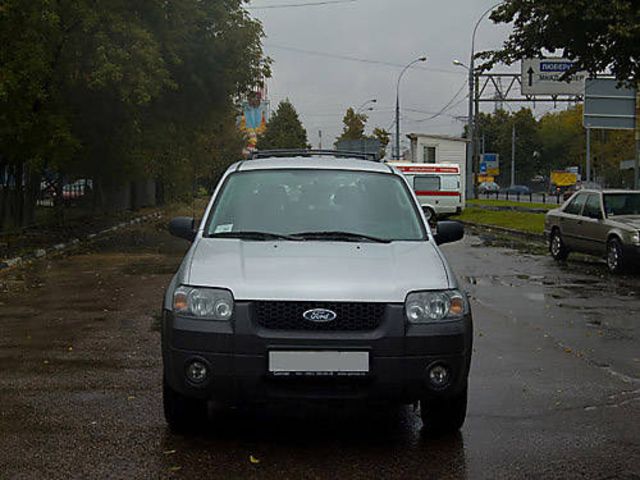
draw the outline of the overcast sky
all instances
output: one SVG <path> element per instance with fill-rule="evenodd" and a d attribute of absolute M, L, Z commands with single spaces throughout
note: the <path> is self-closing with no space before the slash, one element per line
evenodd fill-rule
<path fill-rule="evenodd" d="M 375 126 L 392 129 L 394 119 L 395 87 L 401 67 L 334 58 L 333 55 L 403 65 L 423 55 L 428 56 L 428 62 L 406 73 L 401 83 L 402 135 L 413 132 L 461 135 L 463 122 L 451 116 L 466 116 L 466 70 L 451 64 L 457 58 L 468 64 L 472 29 L 478 19 L 497 0 L 363 0 L 314 6 L 259 9 L 263 7 L 308 3 L 322 0 L 254 0 L 250 3 L 251 13 L 263 23 L 267 36 L 264 42 L 266 53 L 274 60 L 273 77 L 268 83 L 273 109 L 283 98 L 289 98 L 298 110 L 314 147 L 318 146 L 318 130 L 323 131 L 323 147 L 330 148 L 342 128 L 342 117 L 349 106 L 357 107 L 370 98 L 378 99 L 374 111 L 369 112 L 368 132 Z M 476 40 L 477 50 L 499 47 L 510 31 L 508 26 L 494 26 L 488 18 L 481 23 Z M 459 92 L 453 105 L 458 104 L 444 115 L 428 121 L 420 121 L 441 110 Z"/>

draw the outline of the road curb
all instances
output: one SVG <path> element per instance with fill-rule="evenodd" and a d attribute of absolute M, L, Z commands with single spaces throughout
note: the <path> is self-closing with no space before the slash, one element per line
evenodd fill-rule
<path fill-rule="evenodd" d="M 160 211 L 137 217 L 128 221 L 122 222 L 94 233 L 88 234 L 81 238 L 74 238 L 66 242 L 53 245 L 44 249 L 40 248 L 24 254 L 24 255 L 3 260 L 0 260 L 0 271 L 16 267 L 28 261 L 44 258 L 53 254 L 58 254 L 69 250 L 77 246 L 82 243 L 87 243 L 95 239 L 137 224 L 156 218 L 161 218 L 164 214 Z"/>
<path fill-rule="evenodd" d="M 490 232 L 497 232 L 533 241 L 544 243 L 546 242 L 545 234 L 541 234 L 526 232 L 509 228 L 477 223 L 465 221 L 460 221 L 463 225 Z"/>
<path fill-rule="evenodd" d="M 549 209 L 529 207 L 509 206 L 497 206 L 487 205 L 469 204 L 466 208 L 475 208 L 483 210 L 492 211 L 509 211 L 514 212 L 533 213 L 544 214 L 548 213 Z"/>

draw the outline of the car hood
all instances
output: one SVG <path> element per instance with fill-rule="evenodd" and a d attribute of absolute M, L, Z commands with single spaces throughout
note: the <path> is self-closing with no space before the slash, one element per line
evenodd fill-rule
<path fill-rule="evenodd" d="M 627 215 L 625 216 L 619 216 L 609 217 L 609 221 L 615 223 L 620 224 L 637 229 L 640 229 L 640 215 Z"/>
<path fill-rule="evenodd" d="M 455 282 L 438 249 L 433 242 L 393 242 L 388 244 L 308 241 L 302 242 L 257 242 L 232 239 L 199 239 L 193 247 L 184 269 L 182 283 L 197 286 L 217 287 L 231 289 L 236 300 L 270 300 L 341 301 L 402 303 L 410 291 L 426 289 L 444 289 L 454 287 Z"/>

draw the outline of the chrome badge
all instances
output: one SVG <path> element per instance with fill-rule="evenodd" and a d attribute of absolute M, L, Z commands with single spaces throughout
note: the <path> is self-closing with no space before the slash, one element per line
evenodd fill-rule
<path fill-rule="evenodd" d="M 317 308 L 319 309 L 314 309 L 308 310 L 303 313 L 303 318 L 306 320 L 317 323 L 327 323 L 333 321 L 337 318 L 337 314 L 332 310 Z"/>

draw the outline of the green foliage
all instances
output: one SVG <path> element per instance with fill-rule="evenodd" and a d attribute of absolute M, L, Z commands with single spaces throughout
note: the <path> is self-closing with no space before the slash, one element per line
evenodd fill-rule
<path fill-rule="evenodd" d="M 360 113 L 356 113 L 353 108 L 348 108 L 343 119 L 343 133 L 336 139 L 336 143 L 343 140 L 355 140 L 374 139 L 379 141 L 381 146 L 380 151 L 380 158 L 384 158 L 386 154 L 386 148 L 390 142 L 391 138 L 391 134 L 386 130 L 378 127 L 374 128 L 372 135 L 368 136 L 365 134 L 366 124 L 368 120 L 367 115 Z"/>
<path fill-rule="evenodd" d="M 594 74 L 610 69 L 621 82 L 629 81 L 633 84 L 640 82 L 640 27 L 640 2 L 633 0 L 507 0 L 495 10 L 491 17 L 496 23 L 513 23 L 513 31 L 499 52 L 490 52 L 484 56 L 490 58 L 490 64 L 500 61 L 509 64 L 526 57 L 537 57 L 561 50 L 564 56 L 576 60 L 578 64 L 577 69 L 583 69 Z"/>
<path fill-rule="evenodd" d="M 27 171 L 36 178 L 45 171 L 70 177 L 92 177 L 98 189 L 140 178 L 158 178 L 167 181 L 169 193 L 190 191 L 194 179 L 213 182 L 222 167 L 240 156 L 242 140 L 235 129 L 236 99 L 257 85 L 270 71 L 270 61 L 264 58 L 261 43 L 263 32 L 260 23 L 252 19 L 244 9 L 244 0 L 173 0 L 169 2 L 129 0 L 1 0 L 0 13 L 0 165 L 16 171 Z"/>
<path fill-rule="evenodd" d="M 373 138 L 377 139 L 381 143 L 380 156 L 381 159 L 385 157 L 386 153 L 386 149 L 391 139 L 391 134 L 387 130 L 380 128 L 376 127 L 373 131 Z"/>
<path fill-rule="evenodd" d="M 546 173 L 546 166 L 540 163 L 535 152 L 539 152 L 540 146 L 537 129 L 537 122 L 529 108 L 523 108 L 515 113 L 511 113 L 504 110 L 499 110 L 492 114 L 481 113 L 478 119 L 478 134 L 484 138 L 485 151 L 499 154 L 501 173 L 498 182 L 502 185 L 510 184 L 512 148 L 512 130 L 515 125 L 516 132 L 516 183 L 527 183 L 535 175 Z"/>
<path fill-rule="evenodd" d="M 337 141 L 344 140 L 359 140 L 365 138 L 364 132 L 366 123 L 369 118 L 364 114 L 358 113 L 357 114 L 353 108 L 349 108 L 346 113 L 343 119 L 344 126 L 342 134 L 338 137 Z"/>
<path fill-rule="evenodd" d="M 292 103 L 288 99 L 281 102 L 267 124 L 267 129 L 265 134 L 259 138 L 258 145 L 258 150 L 283 149 L 304 149 L 308 148 L 307 134 Z"/>
<path fill-rule="evenodd" d="M 582 123 L 582 104 L 562 111 L 549 112 L 536 121 L 530 109 L 524 108 L 514 113 L 499 110 L 491 114 L 480 113 L 478 120 L 478 135 L 484 139 L 486 153 L 499 153 L 501 173 L 497 180 L 499 184 L 507 186 L 510 182 L 512 127 L 516 126 L 516 183 L 529 184 L 532 178 L 537 175 L 548 177 L 552 170 L 563 170 L 568 167 L 579 166 L 583 171 L 586 167 L 586 133 Z M 619 168 L 620 161 L 634 158 L 634 139 L 632 131 L 592 131 L 592 176 L 602 181 L 607 186 L 624 186 L 625 178 Z"/>

